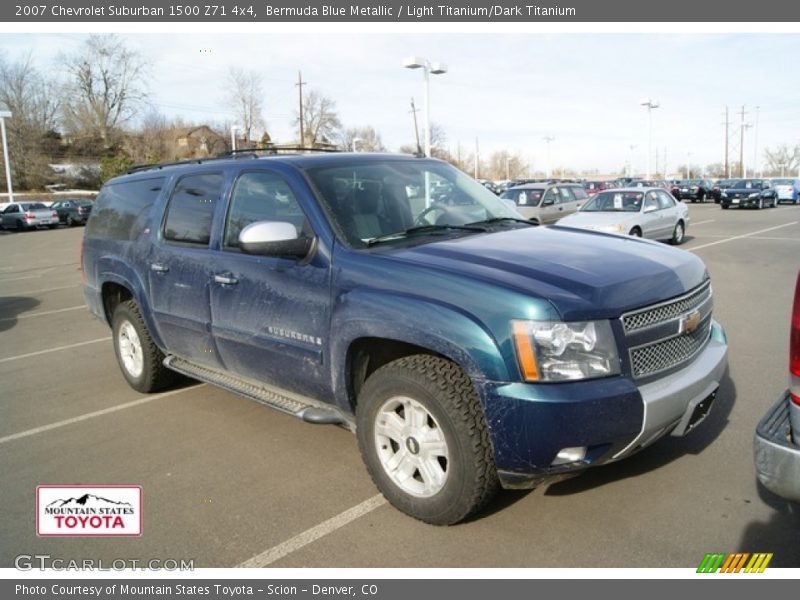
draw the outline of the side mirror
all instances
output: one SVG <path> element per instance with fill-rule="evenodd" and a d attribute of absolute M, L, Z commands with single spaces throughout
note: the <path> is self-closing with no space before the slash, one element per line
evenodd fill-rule
<path fill-rule="evenodd" d="M 550 206 L 554 205 L 555 202 L 554 199 L 546 199 L 542 201 L 542 206 Z"/>
<path fill-rule="evenodd" d="M 310 237 L 298 237 L 297 231 L 294 225 L 288 222 L 270 221 L 262 221 L 248 224 L 241 232 L 239 236 L 239 246 L 243 253 L 256 255 L 302 259 L 308 255 L 313 246 L 314 238 Z"/>
<path fill-rule="evenodd" d="M 651 206 L 653 205 L 649 206 L 646 206 L 643 211 L 645 213 L 649 213 L 654 212 L 659 208 L 656 206 Z"/>

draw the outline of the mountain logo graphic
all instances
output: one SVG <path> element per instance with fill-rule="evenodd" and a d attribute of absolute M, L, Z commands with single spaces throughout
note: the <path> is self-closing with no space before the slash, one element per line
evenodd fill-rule
<path fill-rule="evenodd" d="M 119 502 L 91 494 L 86 493 L 78 498 L 71 497 L 67 499 L 57 499 L 47 505 L 47 508 L 56 507 L 78 506 L 81 507 L 92 507 L 106 505 L 112 505 L 132 507 L 132 504 L 128 502 Z"/>

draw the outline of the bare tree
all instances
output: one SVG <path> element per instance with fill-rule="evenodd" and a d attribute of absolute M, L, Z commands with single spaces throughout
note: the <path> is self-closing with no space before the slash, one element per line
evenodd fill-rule
<path fill-rule="evenodd" d="M 386 148 L 383 144 L 379 133 L 371 126 L 366 126 L 362 127 L 354 127 L 348 128 L 341 133 L 340 138 L 340 144 L 344 149 L 352 151 L 375 152 L 385 152 Z"/>
<path fill-rule="evenodd" d="M 43 78 L 34 66 L 32 56 L 28 56 L 10 64 L 0 59 L 0 105 L 12 113 L 12 118 L 6 120 L 10 162 L 12 167 L 12 179 L 17 189 L 28 189 L 40 187 L 45 183 L 49 175 L 48 163 L 50 155 L 58 151 L 59 135 L 56 131 L 58 105 L 54 85 Z M 4 170 L 1 176 L 5 180 Z"/>
<path fill-rule="evenodd" d="M 68 129 L 81 135 L 98 137 L 106 150 L 115 144 L 117 130 L 134 115 L 142 105 L 146 97 L 145 83 L 146 63 L 139 53 L 128 48 L 120 38 L 113 34 L 89 36 L 79 51 L 61 58 L 68 78 L 66 100 L 63 108 L 64 120 Z"/>
<path fill-rule="evenodd" d="M 315 90 L 311 90 L 304 98 L 303 107 L 303 120 L 305 144 L 312 146 L 319 143 L 329 143 L 336 138 L 342 126 L 337 113 L 335 102 L 330 98 Z M 300 119 L 299 113 L 295 120 L 295 125 L 299 127 Z"/>
<path fill-rule="evenodd" d="M 494 180 L 515 179 L 521 177 L 524 173 L 527 166 L 522 156 L 518 153 L 513 153 L 507 150 L 501 150 L 492 153 L 488 160 L 488 172 L 485 173 L 487 177 Z"/>
<path fill-rule="evenodd" d="M 265 125 L 262 114 L 263 104 L 263 86 L 262 77 L 255 71 L 245 71 L 239 68 L 231 68 L 228 74 L 225 90 L 227 102 L 235 116 L 236 126 L 240 127 L 244 138 L 247 142 L 251 141 L 254 130 L 262 129 Z"/>
<path fill-rule="evenodd" d="M 764 153 L 767 164 L 767 171 L 771 174 L 777 176 L 783 176 L 788 173 L 789 174 L 797 173 L 800 166 L 800 146 L 796 146 L 791 149 L 787 144 L 783 144 L 774 149 L 765 148 Z"/>

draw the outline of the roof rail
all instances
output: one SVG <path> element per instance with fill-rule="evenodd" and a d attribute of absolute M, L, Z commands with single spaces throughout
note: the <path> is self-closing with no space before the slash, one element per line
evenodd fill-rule
<path fill-rule="evenodd" d="M 219 155 L 219 157 L 236 157 L 237 154 L 244 154 L 248 153 L 254 157 L 260 154 L 277 155 L 275 154 L 290 153 L 317 152 L 326 153 L 337 153 L 342 151 L 337 147 L 332 146 L 318 147 L 311 147 L 293 144 L 267 144 L 260 148 L 253 148 L 232 150 L 226 153 Z"/>
<path fill-rule="evenodd" d="M 211 161 L 231 159 L 242 159 L 249 158 L 254 159 L 263 154 L 271 155 L 275 155 L 283 153 L 316 152 L 330 153 L 341 152 L 337 147 L 309 147 L 289 144 L 281 145 L 269 144 L 262 148 L 253 148 L 232 150 L 215 156 L 164 163 L 146 164 L 134 165 L 125 171 L 126 175 L 138 172 L 176 166 L 195 164 L 201 164 Z"/>

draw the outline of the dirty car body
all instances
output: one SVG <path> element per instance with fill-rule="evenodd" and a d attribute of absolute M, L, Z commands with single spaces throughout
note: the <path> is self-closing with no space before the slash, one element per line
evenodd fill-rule
<path fill-rule="evenodd" d="M 115 351 L 127 381 L 139 391 L 153 391 L 166 381 L 160 365 L 231 390 L 314 423 L 336 423 L 355 431 L 368 469 L 378 487 L 396 507 L 428 523 L 455 523 L 482 507 L 497 487 L 530 487 L 628 456 L 666 435 L 685 435 L 707 415 L 726 366 L 727 345 L 723 328 L 712 318 L 713 292 L 706 268 L 697 256 L 648 241 L 600 233 L 533 225 L 474 180 L 440 161 L 396 155 L 333 154 L 208 161 L 140 170 L 107 183 L 95 204 L 84 238 L 85 299 L 94 313 L 113 327 Z M 432 182 L 440 194 L 425 194 Z"/>

